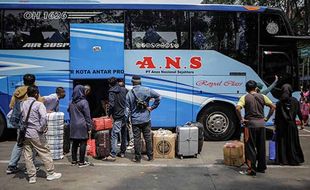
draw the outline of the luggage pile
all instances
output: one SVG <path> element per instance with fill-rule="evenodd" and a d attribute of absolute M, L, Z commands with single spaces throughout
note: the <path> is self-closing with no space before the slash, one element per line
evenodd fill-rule
<path fill-rule="evenodd" d="M 59 159 L 63 159 L 63 144 L 64 138 L 63 140 L 64 130 L 64 113 L 62 112 L 54 112 L 50 113 L 47 113 L 47 124 L 48 130 L 46 134 L 46 136 L 50 149 L 52 156 L 53 159 L 55 160 Z"/>
<path fill-rule="evenodd" d="M 103 158 L 109 156 L 111 147 L 110 136 L 110 131 L 113 127 L 111 118 L 106 117 L 102 117 L 98 118 L 93 118 L 93 124 L 95 132 L 94 133 L 93 138 L 94 139 L 90 138 L 87 143 L 88 146 L 87 155 L 97 158 Z"/>
<path fill-rule="evenodd" d="M 224 160 L 224 164 L 230 166 L 237 166 L 239 167 L 243 165 L 245 161 L 244 152 L 244 143 L 239 141 L 233 141 L 225 144 L 223 148 Z"/>

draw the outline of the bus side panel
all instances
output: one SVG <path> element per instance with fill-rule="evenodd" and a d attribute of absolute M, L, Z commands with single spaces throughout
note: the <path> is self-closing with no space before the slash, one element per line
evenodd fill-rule
<path fill-rule="evenodd" d="M 1 111 L 4 116 L 5 116 L 9 109 L 8 110 L 8 106 L 10 98 L 10 97 L 8 93 L 8 84 L 7 86 L 8 81 L 6 76 L 0 76 L 0 113 Z"/>
<path fill-rule="evenodd" d="M 186 122 L 193 121 L 193 76 L 177 76 L 177 121 L 177 125 L 184 125 Z"/>
<path fill-rule="evenodd" d="M 154 110 L 151 114 L 152 126 L 165 128 L 166 127 L 175 127 L 176 125 L 176 98 L 177 100 L 176 93 L 176 76 L 154 76 L 150 77 L 146 76 L 141 76 L 142 84 L 142 85 L 150 88 L 162 96 L 161 97 L 160 104 L 158 108 Z M 132 76 L 130 75 L 126 75 L 126 88 L 131 89 L 132 87 L 131 80 Z M 153 101 L 152 99 L 149 104 L 152 105 Z"/>

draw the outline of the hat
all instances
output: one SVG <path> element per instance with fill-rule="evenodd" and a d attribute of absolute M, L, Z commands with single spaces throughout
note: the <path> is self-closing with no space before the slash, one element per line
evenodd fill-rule
<path fill-rule="evenodd" d="M 138 75 L 133 75 L 132 80 L 132 82 L 137 82 L 135 83 L 140 82 L 141 82 L 141 77 Z"/>
<path fill-rule="evenodd" d="M 257 88 L 260 90 L 264 89 L 263 88 L 263 84 L 259 82 L 257 84 Z"/>

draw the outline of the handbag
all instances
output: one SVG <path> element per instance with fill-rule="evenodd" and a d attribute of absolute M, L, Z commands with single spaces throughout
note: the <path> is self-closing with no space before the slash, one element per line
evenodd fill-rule
<path fill-rule="evenodd" d="M 25 121 L 23 122 L 22 123 L 18 132 L 17 141 L 17 145 L 18 147 L 22 147 L 23 145 L 25 140 L 26 130 L 28 126 L 28 122 L 31 109 L 35 101 L 35 99 L 30 105 Z"/>

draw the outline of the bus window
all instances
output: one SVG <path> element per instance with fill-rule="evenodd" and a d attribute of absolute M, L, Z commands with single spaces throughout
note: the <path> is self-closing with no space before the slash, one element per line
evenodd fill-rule
<path fill-rule="evenodd" d="M 279 76 L 279 80 L 276 87 L 271 91 L 272 95 L 276 98 L 279 98 L 281 93 L 280 90 L 281 86 L 286 83 L 293 84 L 294 82 L 294 73 L 293 75 L 294 70 L 292 66 L 292 61 L 290 57 L 286 52 L 276 51 L 266 51 L 266 49 L 263 49 L 262 56 L 263 56 L 263 60 L 262 77 L 267 86 L 271 85 L 272 83 L 275 79 L 275 75 Z"/>
<path fill-rule="evenodd" d="M 218 51 L 223 54 L 239 61 L 245 64 L 250 66 L 253 70 L 258 71 L 258 55 L 257 51 L 258 43 L 258 18 L 256 13 L 224 12 L 204 12 L 198 11 L 191 13 L 191 41 L 192 49 L 213 50 Z"/>
<path fill-rule="evenodd" d="M 125 49 L 189 49 L 189 21 L 187 12 L 181 11 L 175 12 L 177 11 L 128 11 L 126 14 L 126 19 L 125 23 L 126 27 L 125 36 L 126 37 L 125 44 Z"/>
<path fill-rule="evenodd" d="M 4 24 L 3 28 L 4 34 L 4 49 L 64 49 L 69 47 L 68 22 L 67 24 L 66 19 L 67 15 L 62 11 L 52 11 L 30 10 L 5 10 L 4 13 Z"/>
<path fill-rule="evenodd" d="M 287 35 L 288 33 L 286 26 L 281 16 L 277 14 L 261 14 L 260 17 L 260 44 L 266 45 L 275 44 L 279 44 L 279 41 L 274 38 L 275 35 Z"/>
<path fill-rule="evenodd" d="M 73 10 L 67 12 L 70 23 L 124 23 L 124 11 L 120 10 L 77 10 Z"/>

